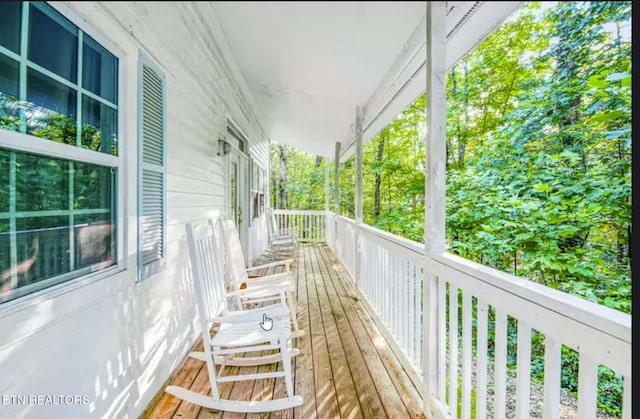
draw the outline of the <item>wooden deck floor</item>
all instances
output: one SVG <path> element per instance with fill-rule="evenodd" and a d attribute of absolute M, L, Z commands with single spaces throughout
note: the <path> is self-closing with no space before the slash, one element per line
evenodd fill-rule
<path fill-rule="evenodd" d="M 304 404 L 297 408 L 266 414 L 235 414 L 215 411 L 184 402 L 162 391 L 157 395 L 141 417 L 146 418 L 262 418 L 272 417 L 295 418 L 422 418 L 419 396 L 380 332 L 352 290 L 349 280 L 341 265 L 326 245 L 304 245 L 300 248 L 297 262 L 292 267 L 297 277 L 298 319 L 306 335 L 296 340 L 295 345 L 302 353 L 293 359 L 295 394 L 304 397 Z M 285 394 L 283 378 L 266 380 L 225 383 L 220 387 L 224 398 L 245 400 L 262 400 L 281 397 Z M 180 385 L 198 392 L 211 394 L 205 362 L 186 358 L 166 384 Z M 283 368 L 279 365 L 244 368 L 239 373 L 253 373 Z M 193 347 L 202 350 L 201 340 Z"/>

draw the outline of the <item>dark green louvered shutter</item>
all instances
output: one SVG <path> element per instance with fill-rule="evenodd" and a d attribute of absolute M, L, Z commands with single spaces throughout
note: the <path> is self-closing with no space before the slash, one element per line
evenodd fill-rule
<path fill-rule="evenodd" d="M 140 178 L 139 187 L 139 243 L 138 262 L 141 280 L 160 270 L 164 258 L 165 246 L 165 159 L 164 155 L 165 145 L 164 81 L 155 70 L 143 62 L 141 68 L 141 92 L 140 145 L 139 174 Z"/>

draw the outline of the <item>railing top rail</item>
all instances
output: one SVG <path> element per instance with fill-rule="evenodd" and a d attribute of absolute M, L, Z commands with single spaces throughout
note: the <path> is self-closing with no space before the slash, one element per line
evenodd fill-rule
<path fill-rule="evenodd" d="M 326 215 L 326 212 L 323 210 L 302 210 L 294 209 L 296 210 L 286 209 L 274 209 L 273 212 L 274 214 L 279 215 L 279 214 L 284 215 Z"/>
<path fill-rule="evenodd" d="M 484 282 L 522 298 L 619 339 L 625 342 L 631 343 L 631 315 L 594 303 L 564 292 L 556 290 L 538 283 L 497 270 L 450 253 L 446 253 L 440 256 L 432 256 L 433 260 L 453 269 L 457 270 Z"/>
<path fill-rule="evenodd" d="M 419 243 L 412 240 L 401 237 L 388 232 L 386 232 L 371 226 L 363 224 L 357 226 L 365 232 L 378 237 L 382 239 L 393 243 L 399 246 L 417 254 L 421 256 L 425 256 L 425 249 L 424 244 Z"/>
<path fill-rule="evenodd" d="M 593 328 L 631 344 L 631 316 L 625 313 L 610 308 L 520 277 L 471 261 L 459 256 L 447 252 L 442 255 L 432 255 L 433 260 L 454 269 L 522 298 L 567 317 L 585 324 Z M 420 255 L 425 255 L 425 250 L 422 244 L 364 224 L 360 224 L 356 227 L 367 233 L 405 248 Z M 354 220 L 339 215 L 335 218 L 355 226 Z"/>
<path fill-rule="evenodd" d="M 334 215 L 336 219 L 337 220 L 345 222 L 349 224 L 355 225 L 355 220 L 339 215 Z"/>

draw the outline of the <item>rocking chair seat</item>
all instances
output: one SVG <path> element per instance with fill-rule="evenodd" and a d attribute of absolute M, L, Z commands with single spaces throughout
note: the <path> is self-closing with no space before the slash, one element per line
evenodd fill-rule
<path fill-rule="evenodd" d="M 265 331 L 259 324 L 259 322 L 234 324 L 230 323 L 222 323 L 219 330 L 210 341 L 213 347 L 237 347 L 257 345 L 279 340 L 283 335 L 289 338 L 291 333 L 288 319 L 278 318 L 272 319 L 273 326 L 271 330 Z"/>

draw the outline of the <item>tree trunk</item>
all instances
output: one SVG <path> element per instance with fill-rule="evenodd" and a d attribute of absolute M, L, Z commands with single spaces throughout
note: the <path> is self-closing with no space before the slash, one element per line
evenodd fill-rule
<path fill-rule="evenodd" d="M 451 157 L 452 163 L 455 167 L 456 161 L 455 155 L 452 153 L 451 146 L 451 141 L 448 135 L 446 141 L 446 166 L 449 167 L 449 160 Z M 453 100 L 457 102 L 457 84 L 456 69 L 456 65 L 454 65 L 451 70 L 452 92 Z M 461 137 L 460 115 L 456 113 L 456 134 L 457 142 L 459 142 Z"/>
<path fill-rule="evenodd" d="M 316 194 L 315 192 L 320 179 L 317 175 L 318 174 L 318 170 L 322 162 L 323 158 L 322 156 L 316 155 L 315 163 L 314 166 L 314 170 L 310 184 L 309 192 L 307 200 L 306 208 L 307 210 L 311 209 L 315 209 L 315 202 Z"/>
<path fill-rule="evenodd" d="M 458 144 L 458 164 L 460 168 L 463 168 L 465 164 L 465 157 L 467 137 L 469 126 L 469 99 L 468 76 L 468 67 L 466 61 L 463 66 L 464 80 L 464 135 L 459 135 Z"/>
<path fill-rule="evenodd" d="M 279 209 L 287 209 L 287 171 L 286 160 L 285 147 L 283 144 L 279 144 L 279 159 L 280 167 L 279 190 Z"/>
<path fill-rule="evenodd" d="M 557 63 L 555 73 L 556 83 L 567 83 L 579 77 L 580 64 L 579 60 L 581 52 L 576 49 L 572 38 L 572 34 L 575 16 L 571 15 L 576 12 L 573 8 L 570 12 L 561 12 L 554 28 L 558 37 L 558 43 L 554 53 Z M 583 170 L 581 174 L 577 168 L 572 175 L 578 181 L 586 172 L 586 156 L 582 140 L 573 133 L 571 127 L 580 122 L 580 112 L 581 96 L 578 92 L 573 97 L 569 97 L 565 102 L 558 101 L 555 105 L 556 111 L 559 116 L 558 124 L 559 130 L 559 149 L 563 151 L 568 149 L 577 152 L 582 156 Z M 576 249 L 583 247 L 589 234 L 589 226 L 577 232 L 572 236 L 558 240 L 558 246 L 561 252 L 566 253 L 572 252 Z"/>
<path fill-rule="evenodd" d="M 380 172 L 378 169 L 375 174 L 374 193 L 374 218 L 376 221 L 380 214 L 380 195 L 381 177 Z M 387 133 L 386 129 L 382 131 L 378 141 L 378 146 L 376 158 L 376 168 L 382 160 L 384 149 L 384 144 L 386 140 Z"/>
<path fill-rule="evenodd" d="M 556 71 L 556 77 L 560 80 L 570 81 L 578 77 L 579 65 L 574 55 L 578 53 L 572 45 L 571 33 L 573 22 L 572 17 L 564 13 L 561 13 L 557 23 L 557 34 L 559 39 L 555 54 L 557 62 Z M 580 111 L 581 95 L 577 94 L 568 102 L 568 106 L 561 103 L 557 103 L 557 111 L 561 116 L 559 124 L 561 142 L 564 147 L 569 147 L 577 145 L 573 135 L 567 135 L 565 128 L 575 124 L 580 120 Z"/>

